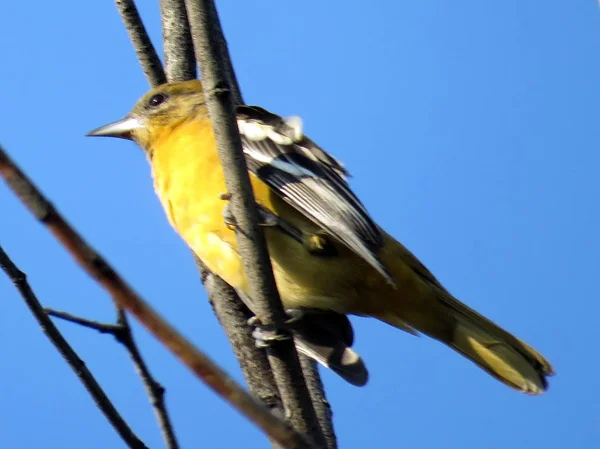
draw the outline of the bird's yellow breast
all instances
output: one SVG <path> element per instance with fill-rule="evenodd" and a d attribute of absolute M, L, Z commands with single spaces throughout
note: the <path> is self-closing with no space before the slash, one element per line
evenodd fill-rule
<path fill-rule="evenodd" d="M 238 290 L 248 294 L 248 287 L 234 232 L 225 225 L 223 214 L 226 203 L 221 197 L 226 188 L 213 134 L 208 119 L 184 122 L 169 133 L 164 133 L 152 145 L 152 165 L 155 188 L 171 224 L 208 268 Z M 312 255 L 298 242 L 275 228 L 266 227 L 265 234 L 277 284 L 285 308 L 300 307 L 331 309 L 344 313 L 375 314 L 384 306 L 384 301 L 395 293 L 377 272 L 343 245 L 337 245 L 339 256 L 323 257 Z M 250 175 L 257 202 L 299 229 L 309 233 L 315 232 L 318 227 L 282 200 L 255 176 Z M 395 280 L 403 283 L 403 289 L 419 288 L 408 266 L 396 263 L 396 267 L 391 267 Z M 396 243 L 392 238 L 385 235 L 386 240 Z M 386 248 L 380 256 L 386 258 Z"/>
<path fill-rule="evenodd" d="M 234 233 L 225 226 L 222 213 L 226 204 L 219 196 L 227 192 L 214 141 L 214 136 L 208 121 L 191 121 L 182 124 L 169 133 L 164 133 L 152 146 L 152 167 L 155 189 L 171 224 L 201 260 L 206 264 L 208 269 L 220 275 L 227 272 L 226 281 L 236 288 L 244 288 L 245 280 L 241 267 Z"/>

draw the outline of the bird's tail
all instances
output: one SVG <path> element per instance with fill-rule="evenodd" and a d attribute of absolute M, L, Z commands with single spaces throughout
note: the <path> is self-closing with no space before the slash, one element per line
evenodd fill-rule
<path fill-rule="evenodd" d="M 472 361 L 500 381 L 524 393 L 534 395 L 540 394 L 546 390 L 548 385 L 546 377 L 554 374 L 551 365 L 541 354 L 488 319 L 468 307 L 445 292 L 441 301 L 427 313 L 428 317 L 423 316 L 410 326 L 442 342 Z M 383 320 L 395 326 L 406 329 L 406 322 L 388 318 Z M 435 316 L 431 317 L 431 311 Z"/>
<path fill-rule="evenodd" d="M 474 362 L 493 376 L 508 385 L 527 394 L 535 395 L 544 392 L 548 386 L 546 377 L 553 375 L 553 370 L 550 364 L 541 354 L 525 343 L 507 332 L 489 320 L 456 301 L 461 307 L 454 309 L 455 326 L 453 338 L 445 343 Z"/>

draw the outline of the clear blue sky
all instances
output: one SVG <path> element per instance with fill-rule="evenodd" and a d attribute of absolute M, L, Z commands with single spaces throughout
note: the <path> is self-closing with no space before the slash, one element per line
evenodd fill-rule
<path fill-rule="evenodd" d="M 349 386 L 330 373 L 323 372 L 341 448 L 469 448 L 554 449 L 596 447 L 600 442 L 600 395 L 598 335 L 599 199 L 600 12 L 597 3 L 551 0 L 489 2 L 405 1 L 356 1 L 250 2 L 218 1 L 225 31 L 246 101 L 285 115 L 302 115 L 307 134 L 344 162 L 354 176 L 352 185 L 379 223 L 416 253 L 455 295 L 541 350 L 558 370 L 546 395 L 531 398 L 511 391 L 442 345 L 425 338 L 415 338 L 373 320 L 355 318 L 356 346 L 369 365 L 372 380 L 363 390 Z M 228 343 L 209 308 L 189 251 L 170 228 L 153 193 L 148 166 L 140 150 L 129 142 L 84 138 L 84 132 L 123 116 L 148 87 L 113 3 L 72 1 L 56 2 L 9 2 L 3 7 L 0 141 L 68 218 L 158 310 L 238 379 L 242 379 Z M 59 355 L 46 340 L 10 283 L 0 274 L 0 423 L 0 448 L 117 448 L 122 444 Z M 77 267 L 41 225 L 0 184 L 0 243 L 26 273 L 43 304 L 95 319 L 112 320 L 113 312 L 108 296 Z M 262 434 L 194 378 L 144 331 L 136 327 L 141 347 L 159 381 L 167 387 L 167 400 L 182 447 L 259 448 L 268 444 Z M 59 325 L 141 438 L 153 449 L 163 445 L 149 405 L 126 354 L 110 338 L 67 324 Z M 157 2 L 138 2 L 154 42 L 159 43 L 160 27 Z"/>

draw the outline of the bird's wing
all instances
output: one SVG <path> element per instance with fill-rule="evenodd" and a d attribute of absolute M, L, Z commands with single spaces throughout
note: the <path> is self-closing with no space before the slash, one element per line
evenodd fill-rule
<path fill-rule="evenodd" d="M 345 245 L 370 264 L 385 277 L 388 282 L 393 283 L 385 268 L 372 251 L 382 246 L 383 240 L 381 233 L 358 198 L 351 190 L 346 179 L 349 174 L 339 161 L 334 158 L 302 134 L 300 118 L 284 119 L 261 108 L 250 106 L 239 106 L 237 112 L 237 121 L 249 170 L 253 173 L 289 204 L 318 225 L 332 237 Z"/>

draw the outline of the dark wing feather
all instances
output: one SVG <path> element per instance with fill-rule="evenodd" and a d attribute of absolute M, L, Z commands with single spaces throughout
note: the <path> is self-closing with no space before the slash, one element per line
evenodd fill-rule
<path fill-rule="evenodd" d="M 238 111 L 238 124 L 248 167 L 251 171 L 287 202 L 325 230 L 331 236 L 348 247 L 374 267 L 392 284 L 391 278 L 372 250 L 382 246 L 383 240 L 379 230 L 360 201 L 351 190 L 346 180 L 348 173 L 339 162 L 299 132 L 299 127 L 292 126 L 281 118 L 261 108 L 245 106 L 239 106 Z"/>

